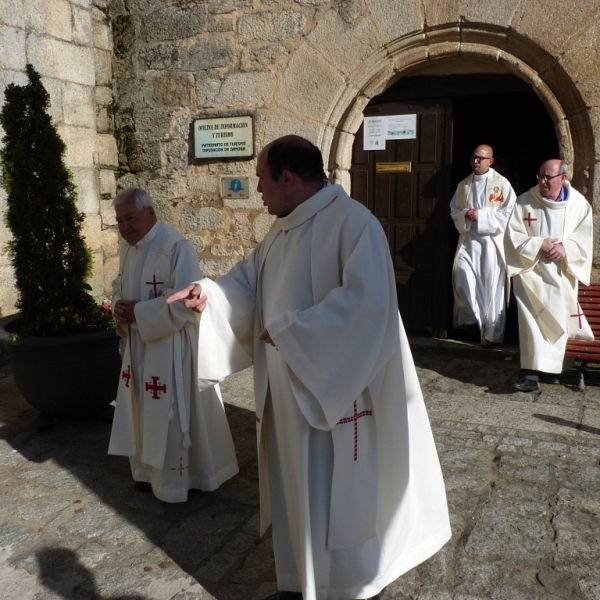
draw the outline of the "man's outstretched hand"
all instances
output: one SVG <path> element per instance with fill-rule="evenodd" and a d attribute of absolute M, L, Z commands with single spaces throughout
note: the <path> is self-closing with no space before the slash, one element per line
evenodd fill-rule
<path fill-rule="evenodd" d="M 184 306 L 196 312 L 201 313 L 206 308 L 207 300 L 207 296 L 201 296 L 202 288 L 200 284 L 191 284 L 183 289 L 176 292 L 166 299 L 167 304 L 171 304 L 176 301 L 183 300 Z"/>

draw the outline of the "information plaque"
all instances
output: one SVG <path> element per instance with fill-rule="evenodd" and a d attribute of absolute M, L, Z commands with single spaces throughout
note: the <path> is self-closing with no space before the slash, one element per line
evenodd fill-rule
<path fill-rule="evenodd" d="M 252 157 L 254 153 L 253 121 L 251 116 L 202 119 L 194 121 L 194 133 L 195 159 L 216 158 Z"/>

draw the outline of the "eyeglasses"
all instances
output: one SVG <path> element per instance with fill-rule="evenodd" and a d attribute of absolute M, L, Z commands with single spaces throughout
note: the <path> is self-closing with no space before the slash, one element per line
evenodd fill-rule
<path fill-rule="evenodd" d="M 559 174 L 552 176 L 539 174 L 535 174 L 538 181 L 545 181 L 547 182 L 557 177 L 559 177 L 566 174 L 560 173 Z"/>
<path fill-rule="evenodd" d="M 470 158 L 473 161 L 477 161 L 481 162 L 485 160 L 491 160 L 492 157 L 488 157 L 472 155 Z"/>

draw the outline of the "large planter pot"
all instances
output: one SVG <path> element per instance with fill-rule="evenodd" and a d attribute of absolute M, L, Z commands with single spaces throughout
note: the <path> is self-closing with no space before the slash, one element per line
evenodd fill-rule
<path fill-rule="evenodd" d="M 0 319 L 0 342 L 7 349 L 16 385 L 25 400 L 47 417 L 66 419 L 88 419 L 101 414 L 116 397 L 121 365 L 119 350 L 119 338 L 114 329 L 70 336 L 56 337 L 30 337 L 11 341 L 11 323 L 14 329 L 17 314 Z"/>

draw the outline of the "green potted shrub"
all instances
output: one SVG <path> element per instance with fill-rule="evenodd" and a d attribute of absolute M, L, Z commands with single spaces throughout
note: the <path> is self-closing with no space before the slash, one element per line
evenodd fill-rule
<path fill-rule="evenodd" d="M 52 122 L 48 111 L 50 99 L 39 75 L 31 65 L 27 65 L 28 84 L 23 86 L 11 84 L 5 90 L 5 102 L 0 113 L 0 123 L 5 133 L 0 151 L 1 183 L 7 193 L 7 209 L 3 219 L 13 235 L 6 248 L 15 272 L 18 314 L 0 319 L 0 340 L 7 349 L 18 388 L 26 399 L 44 415 L 37 423 L 40 429 L 52 423 L 52 418 L 83 418 L 93 416 L 107 406 L 115 397 L 120 365 L 118 342 L 109 305 L 97 303 L 86 280 L 91 273 L 92 257 L 82 235 L 84 215 L 77 207 L 77 192 L 71 174 L 64 163 L 65 145 Z"/>

